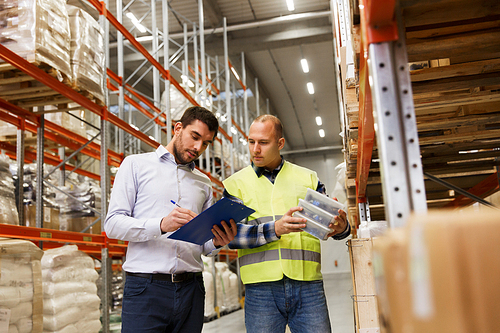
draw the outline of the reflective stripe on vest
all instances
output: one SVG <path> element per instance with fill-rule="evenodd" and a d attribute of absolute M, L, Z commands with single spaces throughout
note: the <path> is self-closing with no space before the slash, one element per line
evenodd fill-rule
<path fill-rule="evenodd" d="M 247 265 L 252 264 L 268 261 L 279 260 L 279 253 L 277 249 L 275 250 L 271 250 L 254 253 L 249 254 L 239 257 L 238 259 L 240 267 Z"/>
<path fill-rule="evenodd" d="M 266 251 L 248 254 L 243 256 L 238 259 L 240 267 L 242 267 L 246 265 L 259 263 L 267 261 L 279 260 L 279 254 L 277 249 L 273 250 L 268 250 Z M 312 251 L 296 249 L 281 249 L 281 259 L 290 260 L 296 260 L 311 261 L 319 263 L 321 262 L 321 257 L 320 253 Z"/>

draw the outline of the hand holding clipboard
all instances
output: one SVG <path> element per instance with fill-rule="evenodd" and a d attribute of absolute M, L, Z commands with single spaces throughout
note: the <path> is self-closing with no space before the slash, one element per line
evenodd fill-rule
<path fill-rule="evenodd" d="M 196 217 L 173 233 L 168 238 L 176 240 L 180 240 L 200 245 L 215 237 L 211 230 L 216 225 L 218 225 L 220 229 L 225 230 L 221 225 L 221 221 L 226 221 L 229 225 L 229 220 L 233 219 L 236 223 L 252 214 L 255 210 L 225 198 L 223 198 L 201 213 Z"/>

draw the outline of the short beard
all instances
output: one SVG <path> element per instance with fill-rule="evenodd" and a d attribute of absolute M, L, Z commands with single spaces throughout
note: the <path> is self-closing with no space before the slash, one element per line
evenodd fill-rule
<path fill-rule="evenodd" d="M 182 145 L 180 142 L 176 141 L 173 146 L 173 153 L 176 160 L 179 161 L 179 164 L 187 164 L 193 162 L 198 156 L 191 160 L 187 160 L 183 158 L 183 155 L 180 148 Z"/>

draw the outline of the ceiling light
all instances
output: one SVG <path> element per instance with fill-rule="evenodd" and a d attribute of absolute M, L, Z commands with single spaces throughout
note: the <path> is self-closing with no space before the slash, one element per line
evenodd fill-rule
<path fill-rule="evenodd" d="M 234 68 L 235 67 L 231 67 L 231 70 L 235 76 L 237 80 L 240 80 L 239 76 Z"/>
<path fill-rule="evenodd" d="M 194 83 L 190 80 L 187 81 L 189 87 L 193 88 L 194 87 L 195 87 Z"/>
<path fill-rule="evenodd" d="M 286 0 L 286 3 L 289 11 L 294 11 L 295 9 L 294 5 L 294 1 L 292 0 Z"/>
<path fill-rule="evenodd" d="M 231 131 L 233 134 L 237 134 L 237 131 L 235 127 L 231 127 Z"/>
<path fill-rule="evenodd" d="M 316 117 L 316 122 L 318 126 L 321 126 L 322 124 L 322 118 L 319 116 Z"/>
<path fill-rule="evenodd" d="M 304 73 L 308 73 L 309 72 L 309 68 L 308 64 L 307 59 L 303 58 L 305 59 L 301 59 L 301 63 L 302 69 Z"/>
<path fill-rule="evenodd" d="M 325 131 L 322 129 L 320 129 L 319 132 L 319 134 L 321 138 L 325 137 Z"/>
<path fill-rule="evenodd" d="M 146 32 L 146 28 L 140 23 L 133 13 L 129 12 L 127 12 L 126 15 L 138 29 L 141 33 L 145 33 Z"/>
<path fill-rule="evenodd" d="M 309 94 L 312 94 L 310 95 L 314 94 L 314 87 L 312 83 L 313 82 L 308 82 L 307 85 L 307 87 Z"/>

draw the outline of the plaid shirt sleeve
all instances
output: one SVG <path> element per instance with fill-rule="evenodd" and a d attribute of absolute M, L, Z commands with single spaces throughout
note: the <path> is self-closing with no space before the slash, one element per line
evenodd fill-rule
<path fill-rule="evenodd" d="M 234 249 L 244 249 L 255 248 L 280 239 L 276 235 L 274 226 L 275 222 L 273 221 L 257 225 L 249 225 L 240 223 L 236 224 L 238 229 L 237 234 L 231 243 L 229 243 L 229 248 Z"/>
<path fill-rule="evenodd" d="M 255 248 L 280 239 L 275 235 L 274 221 L 269 222 L 258 225 L 251 225 L 247 224 L 247 219 L 237 222 L 237 234 L 231 243 L 228 244 L 229 248 L 236 249 Z M 243 204 L 242 200 L 230 194 L 225 190 L 224 191 L 223 196 L 236 202 Z"/>

